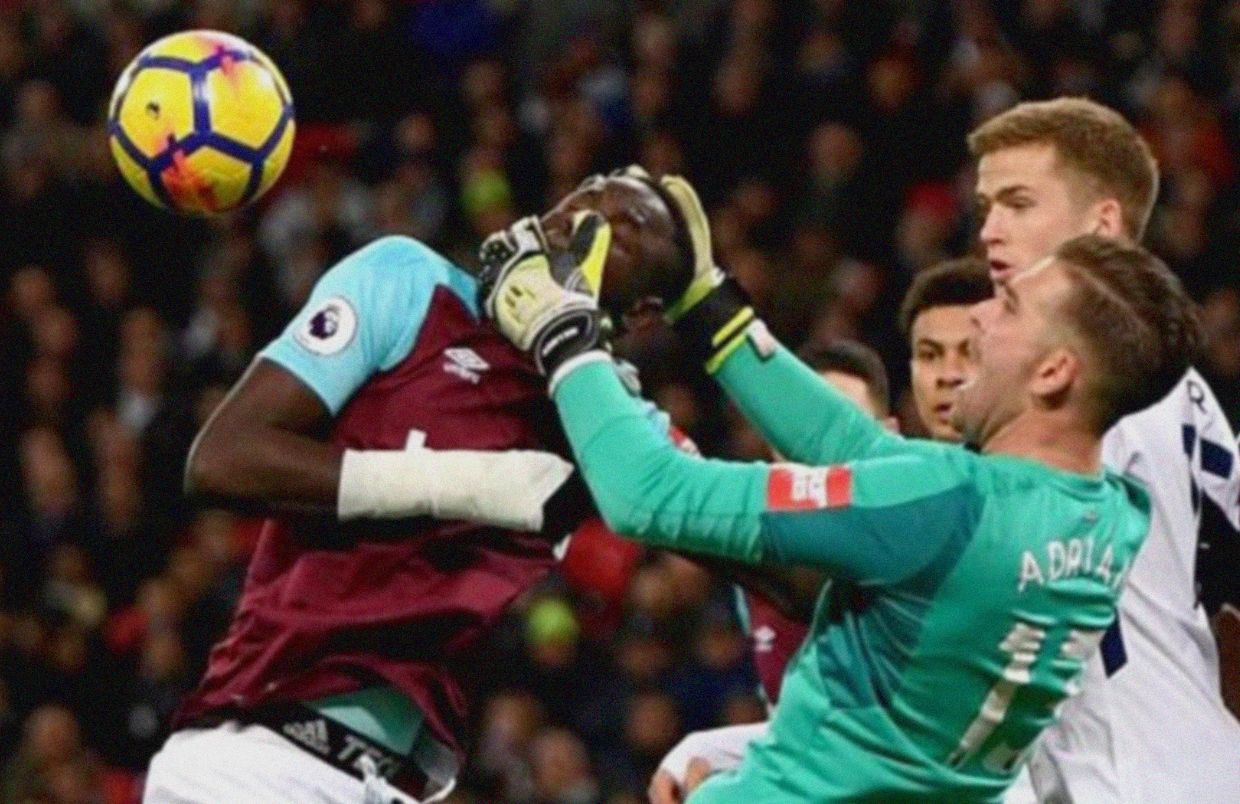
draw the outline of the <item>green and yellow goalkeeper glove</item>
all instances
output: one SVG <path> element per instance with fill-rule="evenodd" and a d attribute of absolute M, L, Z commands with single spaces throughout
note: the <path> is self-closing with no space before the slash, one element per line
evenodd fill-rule
<path fill-rule="evenodd" d="M 575 214 L 567 262 L 559 258 L 554 272 L 539 220 L 531 216 L 488 238 L 480 249 L 479 301 L 482 309 L 512 343 L 530 355 L 540 373 L 547 377 L 552 393 L 567 362 L 590 351 L 605 349 L 611 323 L 598 307 L 596 285 L 588 277 L 600 277 L 610 244 L 611 230 L 606 220 L 594 211 Z"/>
<path fill-rule="evenodd" d="M 669 303 L 664 313 L 666 319 L 680 335 L 692 355 L 701 360 L 709 373 L 714 373 L 728 356 L 743 342 L 748 326 L 756 317 L 745 290 L 734 279 L 725 276 L 713 259 L 709 221 L 698 197 L 691 185 L 680 176 L 666 175 L 659 180 L 659 184 L 676 205 L 685 223 L 692 250 L 693 274 L 685 293 L 678 299 Z"/>

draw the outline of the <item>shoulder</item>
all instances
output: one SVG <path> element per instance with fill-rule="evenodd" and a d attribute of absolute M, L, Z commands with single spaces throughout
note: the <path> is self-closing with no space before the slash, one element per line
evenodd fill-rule
<path fill-rule="evenodd" d="M 1145 516 L 1149 515 L 1151 508 L 1151 499 L 1149 491 L 1145 484 L 1130 475 L 1123 475 L 1108 469 L 1105 472 L 1107 484 L 1115 489 L 1115 493 L 1121 496 L 1127 503 Z"/>
<path fill-rule="evenodd" d="M 979 455 L 957 444 L 920 439 L 906 439 L 901 442 L 901 449 L 888 457 L 875 460 L 890 460 L 894 466 L 903 466 L 912 474 L 925 473 L 926 480 L 932 477 L 939 483 L 953 485 L 973 485 L 977 483 L 982 460 Z"/>
<path fill-rule="evenodd" d="M 1205 379 L 1194 369 L 1190 369 L 1168 395 L 1154 405 L 1123 418 L 1105 434 L 1103 441 L 1103 460 L 1110 467 L 1121 473 L 1134 473 L 1152 483 L 1155 477 L 1164 477 L 1168 470 L 1186 476 L 1194 464 L 1193 458 L 1199 451 L 1207 462 L 1214 458 L 1222 458 L 1224 463 L 1231 464 L 1222 453 L 1236 453 L 1235 438 L 1220 405 Z"/>
<path fill-rule="evenodd" d="M 472 275 L 422 242 L 406 236 L 386 236 L 372 242 L 345 257 L 329 270 L 320 281 L 324 290 L 371 302 L 369 306 L 383 306 L 428 303 L 437 288 L 446 286 L 476 315 L 476 280 Z"/>
<path fill-rule="evenodd" d="M 373 274 L 377 278 L 397 280 L 456 282 L 474 283 L 474 278 L 467 272 L 422 242 L 406 236 L 393 235 L 380 238 L 364 246 L 343 259 L 333 270 Z"/>
<path fill-rule="evenodd" d="M 1044 493 L 1048 488 L 1048 481 L 1057 475 L 1048 467 L 1031 459 L 1003 454 L 980 455 L 968 452 L 971 462 L 970 470 L 977 485 L 989 496 L 997 498 L 1023 496 L 1032 493 Z"/>
<path fill-rule="evenodd" d="M 967 492 L 974 497 L 973 490 L 977 485 L 977 456 L 956 445 L 910 439 L 899 452 L 860 459 L 849 464 L 858 474 L 858 482 L 864 483 L 877 492 L 881 486 L 880 496 L 888 505 L 945 493 Z"/>

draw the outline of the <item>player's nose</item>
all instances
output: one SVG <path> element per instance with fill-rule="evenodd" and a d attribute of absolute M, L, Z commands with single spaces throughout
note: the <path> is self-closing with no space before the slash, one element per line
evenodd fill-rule
<path fill-rule="evenodd" d="M 991 205 L 982 220 L 978 237 L 982 245 L 988 248 L 1002 243 L 1005 238 L 1005 232 L 998 205 Z"/>

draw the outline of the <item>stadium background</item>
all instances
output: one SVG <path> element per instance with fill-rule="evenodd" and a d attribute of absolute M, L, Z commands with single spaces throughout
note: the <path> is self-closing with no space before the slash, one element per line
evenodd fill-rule
<path fill-rule="evenodd" d="M 887 360 L 906 427 L 918 430 L 907 403 L 907 357 L 892 314 L 912 274 L 942 258 L 968 252 L 975 234 L 966 131 L 1019 99 L 1086 93 L 1123 111 L 1152 143 L 1165 176 L 1148 243 L 1178 271 L 1203 308 L 1213 340 L 1204 369 L 1235 423 L 1240 416 L 1240 3 L 1205 0 L 973 2 L 806 0 L 490 0 L 246 0 L 242 2 L 3 0 L 0 5 L 0 471 L 0 750 L 3 804 L 127 803 L 178 699 L 195 681 L 236 596 L 257 523 L 217 511 L 191 510 L 179 497 L 179 475 L 192 434 L 230 383 L 300 304 L 319 272 L 352 248 L 382 233 L 408 233 L 466 262 L 479 237 L 562 196 L 588 174 L 638 161 L 654 172 L 683 172 L 703 192 L 722 256 L 787 344 L 847 335 L 872 344 Z M 477 750 L 458 800 L 583 804 L 639 801 L 655 761 L 686 730 L 761 717 L 746 653 L 724 589 L 683 560 L 650 554 L 627 592 L 617 631 L 554 580 L 520 602 L 497 639 L 495 683 L 478 711 Z M 212 27 L 244 35 L 272 56 L 291 84 L 300 129 L 293 161 L 281 183 L 252 211 L 217 221 L 178 219 L 149 207 L 120 182 L 107 151 L 102 111 L 115 76 L 144 43 L 186 27 Z M 673 339 L 659 334 L 623 346 L 643 370 L 648 391 L 709 454 L 760 457 L 763 445 L 700 376 L 679 367 Z"/>

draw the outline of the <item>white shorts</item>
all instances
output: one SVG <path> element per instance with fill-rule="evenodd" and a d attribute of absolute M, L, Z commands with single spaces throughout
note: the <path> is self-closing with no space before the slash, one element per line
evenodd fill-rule
<path fill-rule="evenodd" d="M 316 758 L 266 727 L 229 721 L 211 728 L 182 730 L 172 734 L 149 764 L 142 804 L 393 804 L 418 804 L 415 800 L 393 787 L 377 774 L 368 774 L 364 782 Z"/>

